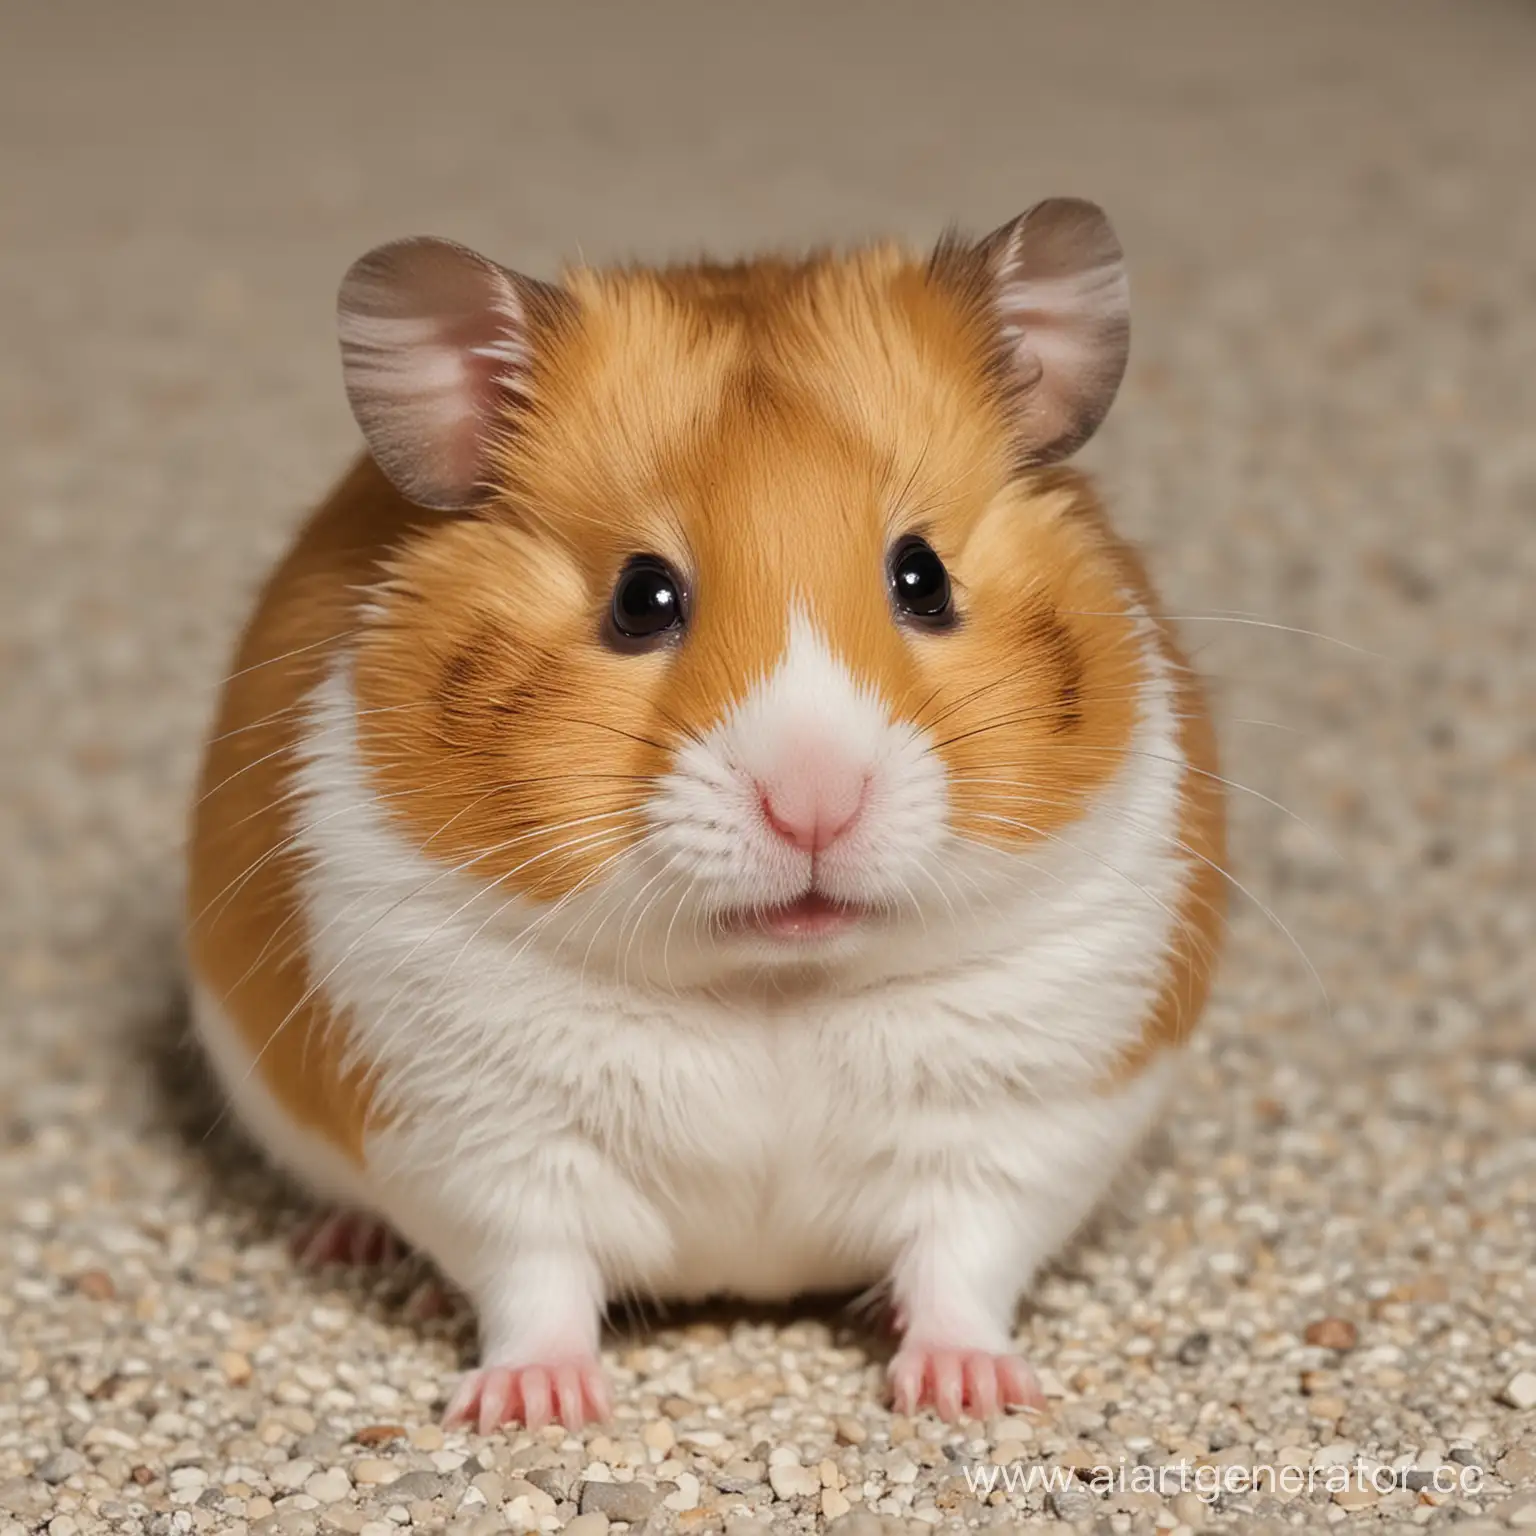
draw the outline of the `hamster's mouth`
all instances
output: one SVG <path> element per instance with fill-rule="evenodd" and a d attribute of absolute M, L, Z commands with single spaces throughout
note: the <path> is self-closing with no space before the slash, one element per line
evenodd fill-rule
<path fill-rule="evenodd" d="M 810 891 L 791 901 L 771 906 L 746 908 L 725 914 L 720 921 L 720 930 L 727 935 L 761 937 L 784 943 L 798 943 L 835 937 L 856 926 L 871 915 L 871 909 L 857 904 L 839 901 L 815 891 Z"/>

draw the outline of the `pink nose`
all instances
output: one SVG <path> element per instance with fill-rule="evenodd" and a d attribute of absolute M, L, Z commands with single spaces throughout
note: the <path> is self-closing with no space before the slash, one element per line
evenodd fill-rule
<path fill-rule="evenodd" d="M 758 782 L 761 808 L 766 822 L 779 837 L 801 851 L 817 855 L 852 828 L 862 808 L 868 781 L 866 775 L 856 769 L 824 764 L 796 764 L 769 782 Z"/>

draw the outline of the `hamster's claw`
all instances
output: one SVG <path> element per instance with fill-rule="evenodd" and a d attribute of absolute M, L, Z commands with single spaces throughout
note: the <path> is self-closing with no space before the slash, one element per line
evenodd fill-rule
<path fill-rule="evenodd" d="M 313 1218 L 302 1225 L 291 1240 L 291 1250 L 302 1267 L 317 1268 L 329 1264 L 347 1264 L 359 1266 L 394 1265 L 405 1257 L 406 1247 L 386 1222 L 363 1212 L 343 1209 Z"/>
<path fill-rule="evenodd" d="M 487 1435 L 506 1423 L 520 1422 L 535 1432 L 556 1419 L 573 1431 L 610 1417 L 611 1404 L 607 1382 L 597 1361 L 589 1357 L 544 1365 L 483 1367 L 468 1373 L 456 1390 L 444 1414 L 444 1425 L 465 1424 Z"/>
<path fill-rule="evenodd" d="M 1024 1407 L 1043 1411 L 1047 1405 L 1034 1371 L 1021 1357 L 907 1343 L 899 1351 L 888 1368 L 894 1406 L 898 1412 L 911 1413 L 924 1406 L 931 1406 L 945 1422 L 952 1422 L 963 1417 L 985 1419 L 1008 1407 Z"/>

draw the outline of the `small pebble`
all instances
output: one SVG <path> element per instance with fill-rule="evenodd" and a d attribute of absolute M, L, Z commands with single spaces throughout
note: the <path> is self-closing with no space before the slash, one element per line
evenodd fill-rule
<path fill-rule="evenodd" d="M 37 1468 L 36 1476 L 46 1483 L 56 1485 L 64 1482 L 71 1477 L 86 1470 L 89 1464 L 86 1458 L 75 1449 L 65 1448 L 56 1452 Z"/>
<path fill-rule="evenodd" d="M 309 1477 L 303 1484 L 305 1493 L 323 1503 L 332 1503 L 348 1497 L 352 1491 L 352 1483 L 346 1472 L 339 1468 L 332 1468 Z"/>
<path fill-rule="evenodd" d="M 525 1480 L 557 1501 L 562 1501 L 569 1498 L 577 1476 L 566 1467 L 533 1467 L 526 1470 Z"/>
<path fill-rule="evenodd" d="M 591 1480 L 582 1483 L 579 1511 L 583 1514 L 591 1512 L 604 1514 L 611 1520 L 633 1523 L 644 1521 L 663 1499 L 664 1490 L 638 1480 L 623 1483 Z"/>
<path fill-rule="evenodd" d="M 683 1471 L 677 1474 L 675 1480 L 676 1486 L 674 1491 L 666 1495 L 662 1501 L 665 1507 L 676 1512 L 685 1512 L 697 1508 L 699 1504 L 701 1487 L 699 1478 L 691 1472 Z"/>
<path fill-rule="evenodd" d="M 409 1432 L 405 1426 L 394 1424 L 374 1424 L 358 1429 L 352 1437 L 355 1443 L 365 1446 L 374 1447 L 407 1438 Z"/>
<path fill-rule="evenodd" d="M 822 1486 L 820 1477 L 814 1470 L 792 1463 L 785 1462 L 769 1467 L 769 1482 L 777 1498 L 785 1501 L 819 1494 Z"/>
<path fill-rule="evenodd" d="M 1212 1341 L 1210 1333 L 1203 1331 L 1198 1331 L 1187 1335 L 1177 1349 L 1176 1357 L 1181 1364 L 1192 1367 L 1203 1363 L 1209 1355 Z"/>
<path fill-rule="evenodd" d="M 851 1507 L 850 1502 L 842 1492 L 833 1488 L 825 1488 L 821 1496 L 820 1505 L 823 1518 L 830 1520 L 838 1518 L 848 1513 Z"/>
<path fill-rule="evenodd" d="M 1344 1318 L 1329 1316 L 1315 1321 L 1307 1326 L 1304 1333 L 1305 1343 L 1339 1352 L 1344 1352 L 1354 1349 L 1358 1340 L 1358 1330 L 1354 1323 Z"/>
<path fill-rule="evenodd" d="M 1099 1501 L 1096 1496 L 1084 1490 L 1072 1489 L 1057 1489 L 1046 1493 L 1046 1506 L 1061 1519 L 1073 1523 L 1093 1518 L 1099 1507 Z"/>
<path fill-rule="evenodd" d="M 373 1485 L 390 1484 L 397 1480 L 401 1474 L 401 1468 L 395 1463 L 377 1458 L 361 1458 L 351 1464 L 350 1470 L 353 1481 L 358 1484 Z"/>
<path fill-rule="evenodd" d="M 218 1364 L 226 1380 L 233 1386 L 240 1386 L 250 1381 L 253 1373 L 252 1363 L 246 1354 L 236 1351 L 225 1351 L 218 1356 Z"/>
<path fill-rule="evenodd" d="M 733 1458 L 712 1474 L 711 1481 L 723 1492 L 738 1494 L 745 1493 L 761 1484 L 766 1474 L 765 1463 L 741 1458 Z"/>
<path fill-rule="evenodd" d="M 1193 1530 L 1201 1530 L 1207 1522 L 1210 1511 L 1209 1506 L 1197 1493 L 1187 1490 L 1176 1495 L 1171 1502 L 1170 1509 L 1179 1522 Z"/>
<path fill-rule="evenodd" d="M 406 1473 L 388 1485 L 391 1499 L 406 1502 L 432 1499 L 444 1492 L 449 1480 L 443 1475 L 434 1471 L 418 1470 Z"/>
<path fill-rule="evenodd" d="M 641 1432 L 642 1442 L 650 1449 L 664 1454 L 670 1451 L 676 1443 L 677 1436 L 671 1421 L 665 1418 L 658 1418 L 646 1423 Z"/>
<path fill-rule="evenodd" d="M 1371 1507 L 1380 1502 L 1381 1495 L 1369 1482 L 1340 1489 L 1332 1493 L 1332 1501 L 1341 1508 L 1352 1511 Z"/>

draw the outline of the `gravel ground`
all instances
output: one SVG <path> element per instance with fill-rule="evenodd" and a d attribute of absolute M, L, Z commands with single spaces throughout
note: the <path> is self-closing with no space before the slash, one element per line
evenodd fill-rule
<path fill-rule="evenodd" d="M 1536 14 L 1528 5 L 1000 6 L 705 6 L 269 4 L 241 9 L 17 1 L 1 52 L 0 666 L 4 666 L 0 918 L 0 1533 L 466 1530 L 893 1531 L 1063 1519 L 1093 1530 L 1536 1526 L 1536 919 L 1530 872 L 1536 695 L 1529 598 L 1536 578 L 1536 203 L 1530 195 Z M 470 1324 L 423 1304 L 422 1275 L 302 1274 L 285 1247 L 303 1208 L 216 1121 L 184 1039 L 174 935 L 181 827 L 196 745 L 243 606 L 295 520 L 353 450 L 328 320 L 334 279 L 371 242 L 418 229 L 455 235 L 537 271 L 578 246 L 589 257 L 732 249 L 888 230 L 928 240 L 953 216 L 985 228 L 1052 190 L 1096 195 L 1114 212 L 1131 254 L 1140 327 L 1128 386 L 1092 456 L 1217 684 L 1236 816 L 1234 866 L 1246 888 L 1221 986 L 1164 1139 L 1124 1198 L 1042 1286 L 1019 1336 L 1050 1386 L 1052 1414 L 948 1430 L 880 1406 L 883 1342 L 834 1309 L 652 1318 L 619 1326 L 605 1348 L 621 1407 L 603 1434 L 477 1437 L 434 1427 Z M 1007 1489 L 1002 1473 L 1077 1468 L 1072 1485 Z"/>

